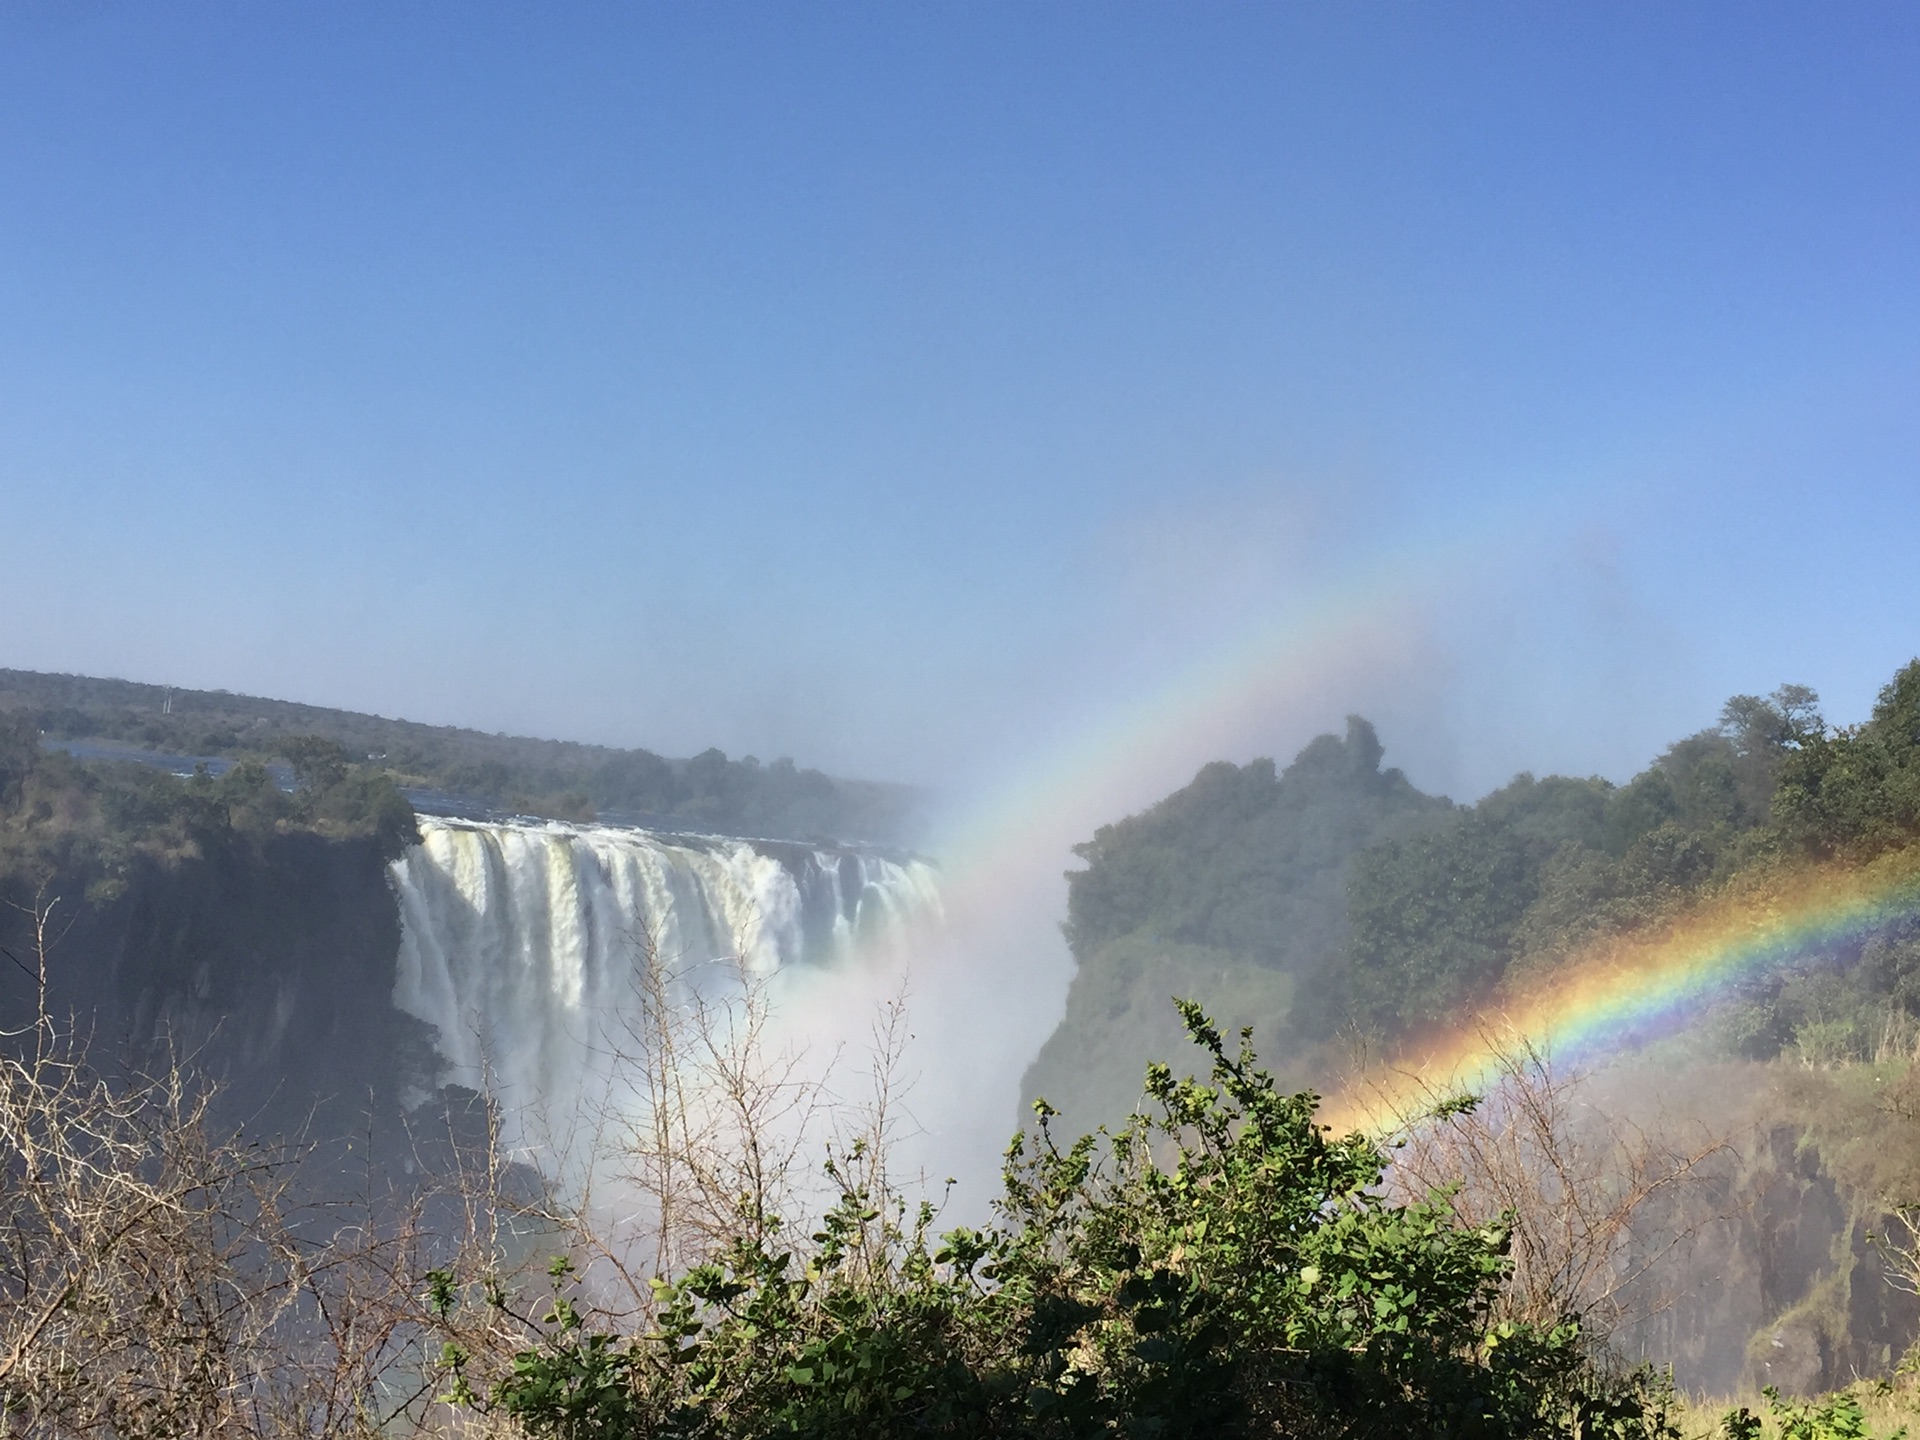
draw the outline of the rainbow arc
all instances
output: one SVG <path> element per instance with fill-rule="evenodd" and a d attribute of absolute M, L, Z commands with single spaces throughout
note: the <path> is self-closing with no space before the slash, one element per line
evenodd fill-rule
<path fill-rule="evenodd" d="M 1359 1075 L 1326 1100 L 1322 1120 L 1339 1130 L 1383 1128 L 1399 1122 L 1426 1095 L 1486 1089 L 1499 1077 L 1502 1049 L 1523 1040 L 1561 1062 L 1596 1063 L 1648 1037 L 1674 1033 L 1742 983 L 1851 943 L 1894 920 L 1920 913 L 1920 845 L 1861 866 L 1826 865 L 1774 870 L 1748 878 L 1650 932 L 1604 941 L 1510 988 L 1503 1000 L 1462 1026 L 1433 1030 L 1410 1041 L 1394 1064 Z"/>

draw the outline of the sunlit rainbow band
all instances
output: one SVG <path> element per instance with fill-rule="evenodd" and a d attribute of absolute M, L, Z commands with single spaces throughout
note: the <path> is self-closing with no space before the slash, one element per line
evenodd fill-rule
<path fill-rule="evenodd" d="M 1594 1063 L 1647 1036 L 1671 1032 L 1689 1022 L 1738 984 L 1863 937 L 1891 921 L 1920 912 L 1920 846 L 1861 867 L 1825 866 L 1774 872 L 1677 918 L 1656 934 L 1594 946 L 1462 1027 L 1429 1033 L 1409 1046 L 1401 1061 L 1363 1073 L 1325 1101 L 1320 1118 L 1335 1129 L 1388 1129 L 1405 1122 L 1430 1099 L 1459 1091 L 1482 1093 L 1499 1078 L 1502 1052 L 1524 1040 L 1558 1063 Z"/>

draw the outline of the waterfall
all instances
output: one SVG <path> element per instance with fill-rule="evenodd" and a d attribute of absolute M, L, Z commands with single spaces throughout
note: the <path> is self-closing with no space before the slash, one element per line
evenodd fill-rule
<path fill-rule="evenodd" d="M 632 829 L 533 822 L 485 822 L 422 816 L 421 841 L 393 863 L 390 874 L 403 922 L 393 1003 L 434 1027 L 442 1082 L 490 1092 L 508 1117 L 538 1107 L 552 1125 L 608 1097 L 608 1055 L 631 1048 L 641 1001 L 637 975 L 650 950 L 678 985 L 696 987 L 799 971 L 846 968 L 905 939 L 909 927 L 940 912 L 933 866 L 848 848 L 655 833 Z"/>

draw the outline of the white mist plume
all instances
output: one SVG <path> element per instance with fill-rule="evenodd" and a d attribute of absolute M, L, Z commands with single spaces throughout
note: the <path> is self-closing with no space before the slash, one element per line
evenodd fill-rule
<path fill-rule="evenodd" d="M 1058 881 L 998 903 L 945 904 L 936 867 L 924 861 L 843 850 L 555 824 L 473 822 L 422 817 L 423 840 L 391 866 L 403 927 L 394 1003 L 435 1028 L 438 1080 L 485 1092 L 498 1104 L 506 1147 L 547 1169 L 586 1183 L 582 1136 L 645 1110 L 636 1053 L 646 1027 L 638 968 L 657 958 L 681 1005 L 729 1004 L 745 981 L 764 985 L 768 1063 L 850 1108 L 868 1098 L 879 1035 L 896 1015 L 906 1028 L 893 1063 L 892 1165 L 900 1177 L 924 1176 L 934 1193 L 954 1176 L 953 1217 L 982 1218 L 995 1189 L 997 1158 L 1014 1126 L 1019 1075 L 1057 1020 L 1069 964 L 1057 931 Z"/>

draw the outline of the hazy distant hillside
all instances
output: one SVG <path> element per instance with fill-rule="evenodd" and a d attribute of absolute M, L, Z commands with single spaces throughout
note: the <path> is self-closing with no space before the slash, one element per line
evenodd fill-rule
<path fill-rule="evenodd" d="M 0 711 L 28 715 L 49 737 L 110 739 L 182 754 L 266 759 L 285 758 L 287 740 L 316 735 L 385 766 L 402 785 L 446 790 L 507 809 L 582 819 L 612 811 L 685 828 L 790 838 L 826 837 L 911 845 L 921 798 L 910 787 L 869 781 L 834 779 L 782 757 L 765 764 L 750 756 L 732 760 L 716 748 L 678 761 L 641 750 L 497 735 L 270 699 L 79 676 L 0 670 Z"/>

